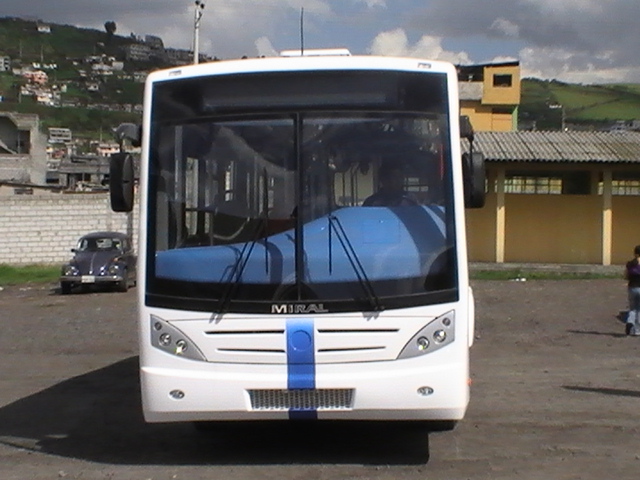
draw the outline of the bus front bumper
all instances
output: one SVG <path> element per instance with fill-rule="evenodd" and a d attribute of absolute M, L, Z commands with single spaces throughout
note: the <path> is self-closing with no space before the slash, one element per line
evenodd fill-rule
<path fill-rule="evenodd" d="M 321 420 L 389 420 L 436 421 L 460 420 L 464 416 L 469 399 L 468 369 L 466 363 L 452 363 L 427 367 L 417 359 L 360 364 L 315 365 L 315 388 L 299 389 L 288 389 L 286 367 L 281 365 L 252 365 L 208 364 L 196 370 L 145 367 L 141 368 L 143 410 L 146 422 L 290 420 L 300 418 L 309 418 Z"/>

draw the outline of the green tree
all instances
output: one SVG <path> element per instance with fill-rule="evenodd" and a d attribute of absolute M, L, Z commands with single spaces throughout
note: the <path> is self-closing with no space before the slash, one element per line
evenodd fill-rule
<path fill-rule="evenodd" d="M 107 38 L 106 42 L 108 45 L 117 29 L 115 21 L 106 21 L 104 25 L 107 34 Z"/>

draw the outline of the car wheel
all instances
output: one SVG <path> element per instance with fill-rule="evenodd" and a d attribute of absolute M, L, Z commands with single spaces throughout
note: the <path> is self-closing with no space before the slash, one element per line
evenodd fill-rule
<path fill-rule="evenodd" d="M 128 290 L 128 274 L 127 270 L 125 270 L 122 276 L 123 276 L 122 280 L 118 282 L 116 287 L 117 291 L 122 292 L 127 292 Z"/>
<path fill-rule="evenodd" d="M 71 293 L 71 284 L 67 282 L 61 282 L 60 287 L 61 285 L 61 293 L 65 295 Z"/>

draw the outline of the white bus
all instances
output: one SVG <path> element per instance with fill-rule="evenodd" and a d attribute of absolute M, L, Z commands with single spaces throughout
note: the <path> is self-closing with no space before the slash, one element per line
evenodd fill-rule
<path fill-rule="evenodd" d="M 479 154 L 461 154 L 461 134 L 473 142 L 468 122 L 460 122 L 456 69 L 451 64 L 420 59 L 339 55 L 304 55 L 222 61 L 152 72 L 146 83 L 143 126 L 126 125 L 119 129 L 119 137 L 141 142 L 139 258 L 139 316 L 140 372 L 144 415 L 147 422 L 210 422 L 315 419 L 319 420 L 408 421 L 431 428 L 452 428 L 465 414 L 469 398 L 469 348 L 473 342 L 474 304 L 468 278 L 464 207 L 481 207 L 484 201 L 484 165 Z M 130 211 L 133 207 L 133 161 L 126 151 L 112 158 L 111 197 L 114 211 Z"/>

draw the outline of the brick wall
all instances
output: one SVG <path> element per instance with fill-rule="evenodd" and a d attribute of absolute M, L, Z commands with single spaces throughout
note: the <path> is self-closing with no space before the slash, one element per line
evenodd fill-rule
<path fill-rule="evenodd" d="M 79 237 L 93 231 L 117 231 L 131 234 L 135 245 L 137 241 L 137 209 L 132 214 L 116 213 L 111 210 L 108 194 L 80 194 L 17 196 L 0 196 L 0 263 L 15 266 L 37 264 L 61 264 L 71 258 L 70 248 L 74 248 Z"/>

